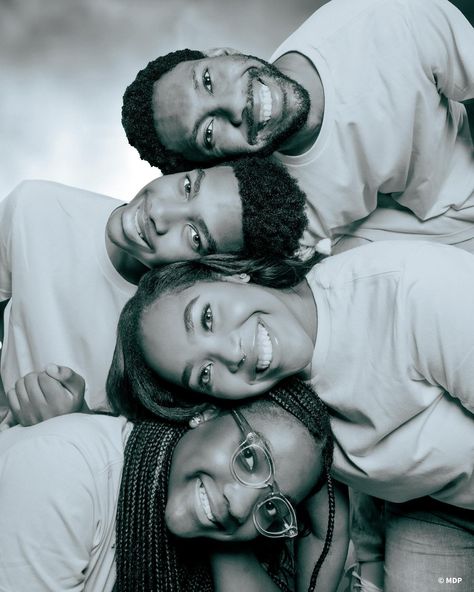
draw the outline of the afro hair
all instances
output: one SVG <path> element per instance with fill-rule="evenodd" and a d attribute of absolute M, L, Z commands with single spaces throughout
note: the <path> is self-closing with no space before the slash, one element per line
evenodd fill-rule
<path fill-rule="evenodd" d="M 251 258 L 274 257 L 293 258 L 299 247 L 299 242 L 308 223 L 304 209 L 305 201 L 305 194 L 299 187 L 296 180 L 291 176 L 284 166 L 272 157 L 263 158 L 253 157 L 246 157 L 226 163 L 232 167 L 238 183 L 243 212 L 242 217 L 244 244 L 243 255 Z"/>
<path fill-rule="evenodd" d="M 149 62 L 145 68 L 139 71 L 135 79 L 127 88 L 123 96 L 122 117 L 122 124 L 129 142 L 139 153 L 141 159 L 148 161 L 151 165 L 159 168 L 164 174 L 194 169 L 197 164 L 187 160 L 177 153 L 168 149 L 159 141 L 154 122 L 152 103 L 154 85 L 161 76 L 172 69 L 181 62 L 203 59 L 206 55 L 199 51 L 185 49 L 183 50 L 175 51 Z"/>

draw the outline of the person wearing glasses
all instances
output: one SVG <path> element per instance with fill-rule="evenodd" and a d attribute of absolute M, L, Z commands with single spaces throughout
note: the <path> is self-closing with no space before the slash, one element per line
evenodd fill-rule
<path fill-rule="evenodd" d="M 472 336 L 474 332 L 474 259 L 471 254 L 451 246 L 419 241 L 381 241 L 326 258 L 309 272 L 304 280 L 285 290 L 253 283 L 238 265 L 233 276 L 209 262 L 187 262 L 152 271 L 143 279 L 135 295 L 125 306 L 119 322 L 118 340 L 108 381 L 108 393 L 116 410 L 128 414 L 140 405 L 159 415 L 176 415 L 176 407 L 198 405 L 209 399 L 238 399 L 260 395 L 291 375 L 307 381 L 329 407 L 335 440 L 334 475 L 339 480 L 360 491 L 388 501 L 385 585 L 390 592 L 407 590 L 406 572 L 417 575 L 410 582 L 410 592 L 426 592 L 438 584 L 432 579 L 453 570 L 464 579 L 458 590 L 470 590 L 474 575 L 474 355 Z"/>
<path fill-rule="evenodd" d="M 192 417 L 190 431 L 188 424 L 143 418 L 132 423 L 124 418 L 101 415 L 72 414 L 54 418 L 28 428 L 16 426 L 0 436 L 0 588 L 6 592 L 86 591 L 117 592 L 195 592 L 242 590 L 260 592 L 295 589 L 301 591 L 318 589 L 335 591 L 347 549 L 347 513 L 342 489 L 334 484 L 330 475 L 333 445 L 327 410 L 305 384 L 293 379 L 266 397 L 229 411 L 207 410 Z M 287 541 L 293 541 L 297 569 L 289 560 Z M 324 561 L 331 547 L 331 561 Z"/>

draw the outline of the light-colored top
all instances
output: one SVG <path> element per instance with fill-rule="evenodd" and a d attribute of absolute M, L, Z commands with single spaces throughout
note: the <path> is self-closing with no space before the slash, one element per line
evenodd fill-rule
<path fill-rule="evenodd" d="M 119 492 L 125 442 L 132 425 L 124 419 L 97 415 L 73 414 L 52 419 L 28 428 L 15 426 L 0 435 L 0 591 L 5 592 L 112 592 L 115 579 L 115 520 L 117 501 Z"/>
<path fill-rule="evenodd" d="M 136 287 L 127 281 L 116 271 L 107 254 L 105 243 L 105 227 L 111 212 L 123 203 L 112 198 L 51 182 L 29 181 L 21 184 L 7 197 L 0 202 L 0 299 L 12 298 L 5 311 L 5 338 L 2 351 L 1 374 L 6 392 L 19 378 L 32 371 L 41 371 L 50 363 L 68 366 L 83 376 L 86 382 L 86 399 L 92 409 L 102 408 L 106 405 L 105 382 L 113 353 L 119 315 L 126 301 L 134 294 Z"/>
<path fill-rule="evenodd" d="M 474 154 L 465 107 L 458 102 L 474 97 L 474 30 L 462 14 L 446 0 L 332 0 L 317 11 L 278 48 L 271 58 L 272 62 L 287 52 L 300 52 L 313 63 L 320 76 L 324 93 L 324 115 L 319 136 L 309 151 L 297 156 L 278 155 L 306 193 L 309 228 L 301 244 L 313 246 L 322 238 L 332 238 L 346 231 L 346 225 L 365 217 L 376 208 L 378 194 L 390 194 L 393 199 L 410 209 L 421 220 L 428 220 L 453 208 L 463 209 L 474 205 Z M 421 228 L 409 224 L 408 232 L 427 234 L 466 234 L 469 239 L 474 233 L 474 207 L 467 211 L 469 225 L 460 219 L 446 221 L 447 227 Z M 396 223 L 403 224 L 404 219 L 394 212 Z M 382 222 L 390 227 L 390 218 Z M 381 237 L 369 236 L 371 241 Z"/>
<path fill-rule="evenodd" d="M 318 312 L 318 330 L 312 364 L 312 386 L 331 410 L 333 431 L 336 439 L 335 476 L 358 490 L 392 501 L 400 502 L 428 495 L 450 504 L 474 510 L 474 256 L 454 247 L 419 241 L 385 241 L 354 249 L 327 259 L 309 273 L 308 282 L 313 292 Z"/>

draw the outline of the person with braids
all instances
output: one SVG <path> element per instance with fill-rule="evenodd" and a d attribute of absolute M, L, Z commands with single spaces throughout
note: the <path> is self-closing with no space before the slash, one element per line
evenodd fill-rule
<path fill-rule="evenodd" d="M 122 313 L 108 387 L 114 410 L 128 414 L 145 407 L 155 414 L 174 417 L 211 399 L 235 399 L 257 396 L 292 374 L 309 382 L 329 408 L 335 440 L 334 476 L 351 487 L 389 502 L 387 523 L 386 590 L 406 590 L 406 571 L 416 573 L 410 589 L 424 592 L 433 588 L 432 578 L 455 572 L 464 579 L 464 590 L 469 590 L 474 580 L 472 557 L 474 546 L 474 333 L 474 258 L 467 252 L 449 246 L 419 241 L 387 241 L 354 249 L 325 259 L 307 274 L 306 279 L 284 289 L 250 283 L 244 267 L 237 262 L 233 274 L 213 261 L 188 262 L 149 272 Z M 422 540 L 412 545 L 411 524 Z"/>
<path fill-rule="evenodd" d="M 210 253 L 238 253 L 246 257 L 293 258 L 307 222 L 304 210 L 304 196 L 291 176 L 275 161 L 249 159 L 205 170 L 199 169 L 158 178 L 147 185 L 128 203 L 55 183 L 36 181 L 23 183 L 0 203 L 0 300 L 11 299 L 5 310 L 5 339 L 2 355 L 1 375 L 7 396 L 0 393 L 0 409 L 8 402 L 11 412 L 4 425 L 14 420 L 27 425 L 59 413 L 77 410 L 82 402 L 71 397 L 70 381 L 86 379 L 86 402 L 93 410 L 106 406 L 105 381 L 112 356 L 116 326 L 121 308 L 134 292 L 139 279 L 146 270 L 169 262 L 190 259 Z"/>
<path fill-rule="evenodd" d="M 335 590 L 347 549 L 347 515 L 343 489 L 334 484 L 330 474 L 333 448 L 328 411 L 307 385 L 291 378 L 264 398 L 225 410 L 209 410 L 192 418 L 190 431 L 186 423 L 168 422 L 142 414 L 133 423 L 120 416 L 73 414 L 57 417 L 28 428 L 17 426 L 0 435 L 0 588 L 6 592 L 94 591 L 107 592 L 193 592 L 246 590 L 252 592 Z M 292 542 L 296 565 L 292 563 Z"/>

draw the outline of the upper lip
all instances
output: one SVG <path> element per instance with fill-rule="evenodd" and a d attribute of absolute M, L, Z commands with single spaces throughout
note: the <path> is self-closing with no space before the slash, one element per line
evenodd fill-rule
<path fill-rule="evenodd" d="M 262 318 L 257 318 L 257 322 L 255 326 L 255 330 L 252 343 L 251 350 L 252 354 L 251 367 L 252 376 L 253 380 L 256 380 L 257 374 L 262 375 L 266 373 L 272 366 L 274 351 L 274 343 L 271 335 L 269 330 L 267 326 L 261 319 Z M 272 351 L 272 360 L 267 368 L 257 373 L 257 365 L 259 357 L 258 334 L 258 330 L 260 323 L 267 332 L 271 343 Z"/>
<path fill-rule="evenodd" d="M 212 513 L 216 520 L 218 527 L 229 532 L 233 532 L 238 528 L 239 524 L 235 518 L 230 514 L 228 504 L 224 497 L 212 487 L 207 479 L 203 476 L 201 480 L 207 494 Z"/>
<path fill-rule="evenodd" d="M 137 221 L 144 239 L 149 248 L 152 249 L 152 243 L 150 239 L 150 230 L 149 232 L 150 224 L 150 219 L 148 213 L 148 192 L 149 191 L 145 190 L 142 202 L 138 212 Z"/>

